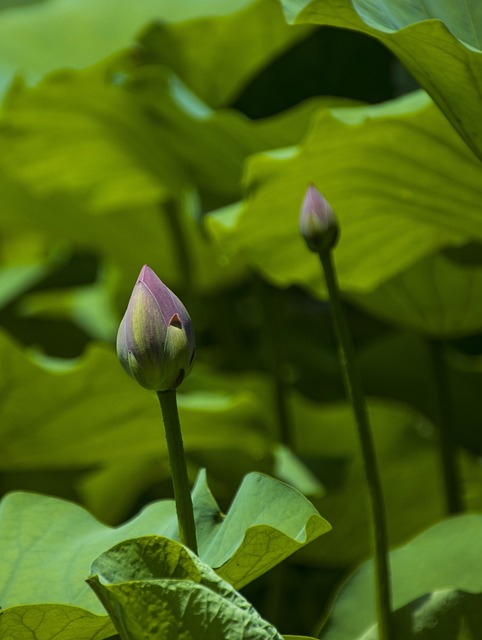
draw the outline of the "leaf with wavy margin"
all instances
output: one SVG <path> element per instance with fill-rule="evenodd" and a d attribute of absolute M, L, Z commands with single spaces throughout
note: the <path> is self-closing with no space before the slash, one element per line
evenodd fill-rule
<path fill-rule="evenodd" d="M 390 560 L 393 589 L 393 605 L 395 610 L 407 607 L 398 613 L 401 629 L 407 630 L 406 638 L 433 638 L 425 634 L 432 627 L 443 628 L 442 622 L 444 617 L 452 617 L 456 629 L 461 625 L 464 617 L 473 618 L 474 613 L 480 618 L 480 601 L 482 590 L 482 573 L 479 568 L 482 551 L 482 515 L 471 514 L 451 518 L 435 525 L 390 554 Z M 348 580 L 342 588 L 335 602 L 330 616 L 320 636 L 324 640 L 360 640 L 364 638 L 374 638 L 373 629 L 376 622 L 375 604 L 373 590 L 373 563 L 369 562 L 361 566 Z M 437 640 L 453 639 L 458 635 L 437 635 Z M 455 631 L 448 623 L 446 631 Z M 463 592 L 468 595 L 464 599 Z"/>
<path fill-rule="evenodd" d="M 298 229 L 300 207 L 308 184 L 312 182 L 323 192 L 339 217 L 342 236 L 334 254 L 341 286 L 344 291 L 360 293 L 370 291 L 424 257 L 449 244 L 459 244 L 470 238 L 482 239 L 482 167 L 424 91 L 379 105 L 321 109 L 313 116 L 308 134 L 299 146 L 253 156 L 248 163 L 245 178 L 248 195 L 241 208 L 215 212 L 209 216 L 208 223 L 211 233 L 225 252 L 242 259 L 280 287 L 300 284 L 321 297 L 323 291 L 318 257 L 307 250 Z"/>
<path fill-rule="evenodd" d="M 462 3 L 455 3 L 451 0 L 422 0 L 416 3 L 391 0 L 381 3 L 368 0 L 280 0 L 290 23 L 304 23 L 329 25 L 363 32 L 378 39 L 396 55 L 420 84 L 431 96 L 472 150 L 482 158 L 482 126 L 480 116 L 482 105 L 482 16 L 480 1 L 476 0 L 466 0 Z"/>

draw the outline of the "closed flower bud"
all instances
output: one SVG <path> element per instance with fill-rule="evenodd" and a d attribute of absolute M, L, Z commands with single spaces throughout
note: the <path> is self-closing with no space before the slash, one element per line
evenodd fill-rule
<path fill-rule="evenodd" d="M 190 316 L 182 303 L 163 283 L 146 264 L 141 271 L 130 298 L 127 310 L 120 325 L 117 337 L 117 354 L 123 367 L 142 387 L 157 391 L 173 390 L 178 387 L 191 370 L 195 352 L 195 340 Z"/>
<path fill-rule="evenodd" d="M 309 249 L 314 252 L 318 252 L 329 250 L 334 248 L 338 240 L 339 234 L 339 227 L 333 210 L 329 203 L 313 185 L 309 185 L 302 205 L 300 217 L 300 231 Z"/>

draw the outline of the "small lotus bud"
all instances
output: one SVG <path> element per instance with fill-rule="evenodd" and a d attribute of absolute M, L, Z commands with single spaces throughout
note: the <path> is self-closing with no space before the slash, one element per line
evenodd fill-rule
<path fill-rule="evenodd" d="M 125 314 L 119 328 L 117 338 L 117 354 L 123 367 L 142 387 L 157 391 L 173 390 L 178 387 L 191 370 L 195 352 L 195 340 L 190 316 L 182 303 L 163 283 L 146 264 L 142 269 L 135 285 Z"/>
<path fill-rule="evenodd" d="M 302 205 L 300 217 L 300 231 L 309 249 L 314 252 L 318 252 L 329 250 L 334 248 L 338 240 L 339 234 L 339 227 L 333 210 L 329 203 L 313 185 L 309 185 Z"/>

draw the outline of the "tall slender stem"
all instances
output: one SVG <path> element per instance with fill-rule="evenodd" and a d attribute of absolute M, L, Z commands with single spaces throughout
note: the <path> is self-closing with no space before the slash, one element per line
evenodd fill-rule
<path fill-rule="evenodd" d="M 182 437 L 177 407 L 176 390 L 157 392 L 163 416 L 171 471 L 181 542 L 197 554 L 197 543 L 194 517 Z"/>
<path fill-rule="evenodd" d="M 376 587 L 376 599 L 379 633 L 380 640 L 393 640 L 394 636 L 391 608 L 391 594 L 388 539 L 382 489 L 376 456 L 360 374 L 356 364 L 354 348 L 342 304 L 331 249 L 319 252 L 329 294 L 334 325 L 338 343 L 341 363 L 347 395 L 351 401 L 359 435 L 369 495 L 374 542 L 374 560 Z"/>
<path fill-rule="evenodd" d="M 443 342 L 438 340 L 429 340 L 429 345 L 434 377 L 438 408 L 438 422 L 441 464 L 445 490 L 447 512 L 451 514 L 456 514 L 463 511 L 463 501 L 456 457 L 457 449 L 453 439 L 453 415 L 451 403 L 449 382 Z"/>

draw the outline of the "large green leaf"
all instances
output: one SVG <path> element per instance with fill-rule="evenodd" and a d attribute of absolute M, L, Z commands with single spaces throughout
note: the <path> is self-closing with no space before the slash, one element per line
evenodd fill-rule
<path fill-rule="evenodd" d="M 188 194 L 177 207 L 170 204 L 138 206 L 134 208 L 123 208 L 99 215 L 93 211 L 89 193 L 65 192 L 40 196 L 5 172 L 4 167 L 0 167 L 0 192 L 3 202 L 0 228 L 9 240 L 11 246 L 19 245 L 30 237 L 46 247 L 59 247 L 64 250 L 72 249 L 99 253 L 109 266 L 113 266 L 118 275 L 117 284 L 127 304 L 129 293 L 142 265 L 148 262 L 172 288 L 184 286 L 184 271 L 181 267 L 180 253 L 177 229 L 189 247 L 191 286 L 197 290 L 211 291 L 242 275 L 241 265 L 230 262 L 206 241 L 194 216 L 195 206 Z M 113 176 L 119 177 L 113 167 Z M 113 184 L 114 191 L 118 188 Z"/>
<path fill-rule="evenodd" d="M 167 24 L 157 23 L 141 37 L 143 59 L 151 63 L 168 65 L 201 98 L 212 106 L 222 106 L 234 98 L 255 73 L 264 67 L 279 53 L 307 34 L 307 27 L 287 27 L 278 0 L 245 0 L 243 9 L 235 13 L 236 7 L 231 4 L 229 15 L 199 18 L 195 20 Z M 218 2 L 218 10 L 227 11 L 222 2 Z"/>
<path fill-rule="evenodd" d="M 89 638 L 103 638 L 109 631 L 105 618 L 93 617 L 87 613 L 100 614 L 103 610 L 83 581 L 94 558 L 112 545 L 133 537 L 156 534 L 177 538 L 178 534 L 174 502 L 167 500 L 151 504 L 134 519 L 115 529 L 103 525 L 82 508 L 66 501 L 27 493 L 11 493 L 0 502 L 0 562 L 3 579 L 0 589 L 0 598 L 5 609 L 1 622 L 18 630 L 18 639 L 28 638 L 29 621 L 35 626 L 35 620 L 44 619 L 49 630 L 64 619 L 71 620 L 73 632 L 78 628 Z M 220 575 L 233 581 L 235 585 L 245 584 L 263 573 L 299 548 L 330 529 L 329 525 L 303 496 L 285 484 L 259 474 L 247 475 L 227 514 L 223 517 L 207 486 L 205 477 L 202 473 L 192 494 L 201 559 L 214 565 Z M 37 603 L 57 603 L 44 610 Z M 74 611 L 70 607 L 80 607 L 85 610 Z M 284 508 L 289 506 L 289 516 Z"/>
<path fill-rule="evenodd" d="M 108 211 L 156 204 L 178 193 L 181 187 L 194 183 L 204 196 L 219 204 L 231 201 L 240 195 L 240 179 L 243 162 L 248 155 L 261 150 L 294 143 L 305 130 L 316 103 L 312 101 L 296 108 L 296 118 L 289 112 L 272 120 L 253 122 L 236 112 L 224 110 L 214 111 L 190 91 L 173 72 L 162 66 L 143 66 L 136 58 L 126 54 L 85 71 L 57 73 L 33 89 L 14 88 L 10 93 L 4 109 L 2 131 L 3 163 L 9 172 L 23 181 L 39 196 L 57 192 L 78 193 L 86 196 L 94 211 Z M 47 145 L 50 154 L 43 153 Z"/>
<path fill-rule="evenodd" d="M 142 535 L 157 534 L 178 538 L 174 501 L 168 500 L 152 503 L 134 519 L 115 529 L 100 523 L 81 507 L 69 502 L 45 496 L 16 492 L 7 495 L 0 504 L 0 545 L 4 580 L 0 593 L 3 607 L 49 602 L 83 607 L 95 613 L 102 612 L 89 590 L 81 586 L 92 560 L 105 549 L 123 540 Z M 248 583 L 303 546 L 329 530 L 330 526 L 303 496 L 287 485 L 261 474 L 252 473 L 246 476 L 227 514 L 223 516 L 207 487 L 205 476 L 201 474 L 192 493 L 201 559 L 215 568 L 221 576 L 232 581 L 235 587 Z M 289 519 L 284 508 L 280 509 L 280 504 L 289 504 Z"/>
<path fill-rule="evenodd" d="M 480 607 L 482 588 L 482 574 L 480 570 L 480 559 L 482 551 L 482 516 L 473 514 L 456 517 L 437 524 L 390 554 L 394 608 L 399 609 L 413 603 L 404 611 L 400 611 L 398 617 L 407 632 L 403 637 L 433 638 L 425 634 L 430 627 L 437 625 L 439 629 L 446 623 L 445 636 L 442 632 L 433 637 L 443 640 L 456 637 L 452 624 L 457 630 L 463 617 L 473 618 L 474 613 L 480 618 Z M 376 637 L 368 634 L 376 622 L 375 605 L 373 593 L 373 566 L 370 562 L 363 565 L 347 582 L 340 591 L 328 621 L 320 637 L 324 640 L 352 640 Z M 463 597 L 458 591 L 475 595 Z M 454 618 L 449 625 L 449 617 Z"/>
<path fill-rule="evenodd" d="M 122 206 L 128 208 L 160 202 L 168 197 L 170 190 L 178 190 L 186 180 L 185 169 L 177 162 L 173 162 L 158 131 L 151 126 L 150 119 L 128 93 L 104 80 L 101 74 L 90 71 L 84 72 L 67 72 L 54 76 L 34 89 L 17 88 L 11 92 L 5 106 L 2 132 L 3 144 L 12 152 L 11 162 L 4 159 L 4 164 L 11 172 L 18 173 L 34 190 L 38 197 L 59 190 L 86 193 L 94 210 L 118 209 Z M 49 138 L 49 154 L 42 153 Z M 172 113 L 172 103 L 167 102 L 166 109 Z"/>
<path fill-rule="evenodd" d="M 394 324 L 418 330 L 425 334 L 438 337 L 458 337 L 475 333 L 482 329 L 482 268 L 479 264 L 461 263 L 442 253 L 426 257 L 365 295 L 353 296 L 354 300 L 365 309 Z"/>
<path fill-rule="evenodd" d="M 479 634 L 481 618 L 482 593 L 474 594 L 455 589 L 438 589 L 406 605 L 395 612 L 395 625 L 401 637 L 409 639 L 438 640 L 474 640 Z M 370 637 L 376 638 L 376 629 Z"/>
<path fill-rule="evenodd" d="M 317 294 L 323 289 L 318 257 L 307 251 L 298 229 L 299 210 L 307 186 L 311 181 L 320 188 L 333 206 L 340 220 L 341 239 L 335 255 L 341 286 L 346 291 L 367 292 L 399 273 L 424 256 L 447 244 L 461 242 L 463 238 L 482 238 L 482 213 L 481 202 L 482 168 L 477 160 L 424 92 L 417 92 L 382 105 L 320 110 L 313 118 L 311 127 L 302 144 L 284 151 L 254 156 L 248 165 L 246 180 L 249 196 L 241 210 L 222 212 L 210 217 L 211 231 L 225 250 L 242 258 L 279 286 L 301 284 Z"/>
<path fill-rule="evenodd" d="M 124 542 L 105 552 L 92 565 L 92 576 L 87 581 L 103 603 L 114 623 L 122 640 L 156 640 L 160 638 L 177 637 L 192 640 L 205 638 L 211 640 L 283 640 L 275 628 L 260 617 L 254 608 L 228 583 L 223 580 L 208 566 L 179 544 L 166 538 L 148 537 Z"/>
<path fill-rule="evenodd" d="M 0 469 L 81 468 L 126 457 L 167 455 L 160 412 L 156 397 L 137 386 L 123 371 L 113 350 L 102 346 L 93 346 L 84 357 L 68 369 L 60 372 L 48 370 L 30 358 L 20 347 L 13 344 L 4 334 L 0 338 L 1 359 L 4 364 L 0 377 L 2 399 L 0 430 L 3 444 L 0 454 Z M 271 441 L 267 433 L 263 408 L 256 398 L 256 390 L 239 387 L 240 380 L 233 380 L 231 390 L 202 390 L 204 376 L 199 365 L 189 380 L 189 392 L 178 394 L 179 409 L 187 451 L 212 450 L 235 447 L 240 451 L 251 451 L 255 456 L 262 456 Z M 25 404 L 25 388 L 29 394 L 29 402 Z M 196 385 L 196 377 L 200 381 L 201 387 Z"/>
<path fill-rule="evenodd" d="M 360 31 L 379 39 L 399 58 L 420 84 L 432 97 L 467 143 L 478 156 L 482 158 L 482 127 L 480 123 L 482 72 L 482 17 L 478 0 L 468 0 L 461 5 L 456 5 L 450 0 L 425 1 L 420 3 L 404 3 L 393 0 L 382 3 L 372 2 L 368 0 L 281 0 L 290 22 L 324 24 Z"/>
<path fill-rule="evenodd" d="M 211 110 L 186 89 L 172 73 L 155 67 L 130 73 L 130 87 L 113 85 L 104 65 L 94 70 L 57 75 L 34 89 L 18 89 L 11 94 L 3 117 L 0 192 L 3 204 L 0 224 L 4 233 L 35 232 L 49 244 L 61 242 L 99 252 L 121 271 L 121 283 L 134 281 L 143 263 L 149 263 L 171 287 L 188 279 L 191 288 L 212 289 L 242 274 L 241 264 L 228 260 L 209 244 L 200 227 L 198 189 L 209 206 L 217 206 L 240 196 L 242 165 L 248 155 L 261 150 L 296 143 L 305 132 L 313 112 L 324 101 L 310 101 L 277 117 L 253 122 L 236 112 Z"/>
<path fill-rule="evenodd" d="M 77 607 L 52 604 L 40 604 L 38 605 L 17 606 L 9 609 L 0 616 L 0 637 L 5 640 L 52 640 L 102 640 L 113 637 L 115 630 L 110 619 L 104 615 L 99 616 Z"/>
<path fill-rule="evenodd" d="M 3 334 L 0 338 L 0 354 L 5 365 L 0 382 L 2 405 L 0 412 L 0 433 L 4 442 L 0 456 L 0 468 L 5 472 L 51 470 L 75 472 L 83 471 L 84 476 L 77 488 L 91 510 L 109 521 L 122 519 L 145 489 L 167 476 L 167 453 L 161 415 L 156 397 L 137 386 L 122 370 L 112 349 L 95 345 L 76 362 L 59 367 L 55 360 L 53 370 L 48 359 L 33 358 Z M 231 496 L 242 476 L 254 469 L 275 474 L 306 490 L 306 473 L 300 474 L 299 462 L 289 452 L 278 472 L 272 461 L 277 449 L 269 403 L 269 385 L 264 377 L 252 375 L 217 375 L 198 363 L 178 395 L 178 400 L 186 451 L 193 464 L 206 465 L 228 485 L 221 493 L 223 498 Z M 26 405 L 23 399 L 26 385 L 32 402 Z M 128 485 L 123 493 L 118 492 L 118 482 Z M 94 464 L 96 469 L 85 475 Z M 52 387 L 57 389 L 55 396 L 51 393 Z"/>
<path fill-rule="evenodd" d="M 217 570 L 218 574 L 236 588 L 241 588 L 317 537 L 329 531 L 331 527 L 318 513 L 314 507 L 296 490 L 281 482 L 260 474 L 252 473 L 245 478 L 226 516 L 222 518 L 219 508 L 214 501 L 206 483 L 201 481 L 192 496 L 203 506 L 204 518 L 199 524 L 199 554 L 202 559 Z"/>
<path fill-rule="evenodd" d="M 343 404 L 321 405 L 294 397 L 292 407 L 295 451 L 318 477 L 326 488 L 325 496 L 312 501 L 333 526 L 333 534 L 325 537 L 322 545 L 314 545 L 300 552 L 299 560 L 321 563 L 325 566 L 345 567 L 360 561 L 370 555 L 369 515 L 367 509 L 367 494 L 365 474 L 356 427 L 350 406 Z M 392 545 L 399 544 L 422 528 L 429 526 L 445 515 L 443 486 L 436 432 L 431 424 L 421 413 L 406 405 L 392 401 L 370 400 L 369 412 L 382 479 L 390 541 Z M 465 498 L 468 509 L 482 508 L 482 471 L 477 459 L 466 454 L 459 456 Z"/>
<path fill-rule="evenodd" d="M 175 525 L 175 507 L 173 501 L 168 500 L 156 503 L 148 507 L 135 519 L 116 529 L 105 526 L 96 520 L 84 509 L 72 503 L 49 497 L 25 493 L 12 493 L 3 498 L 0 504 L 0 527 L 1 569 L 3 578 L 0 590 L 3 609 L 21 605 L 44 603 L 54 603 L 81 607 L 97 614 L 102 614 L 103 610 L 84 582 L 88 574 L 90 564 L 95 557 L 111 546 L 127 538 L 161 532 L 167 527 Z"/>
<path fill-rule="evenodd" d="M 236 0 L 227 4 L 221 0 L 211 0 L 201 5 L 195 0 L 174 3 L 167 0 L 145 0 L 140 3 L 130 3 L 125 0 L 118 1 L 115 13 L 108 0 L 50 0 L 29 6 L 10 7 L 1 11 L 0 30 L 0 94 L 14 75 L 20 73 L 30 82 L 34 82 L 47 73 L 60 68 L 85 68 L 112 53 L 129 45 L 140 30 L 153 21 L 157 21 L 159 26 L 150 34 L 150 42 L 155 48 L 158 61 L 173 67 L 208 101 L 223 102 L 232 97 L 254 73 L 287 47 L 306 33 L 306 27 L 287 27 L 277 0 Z"/>

